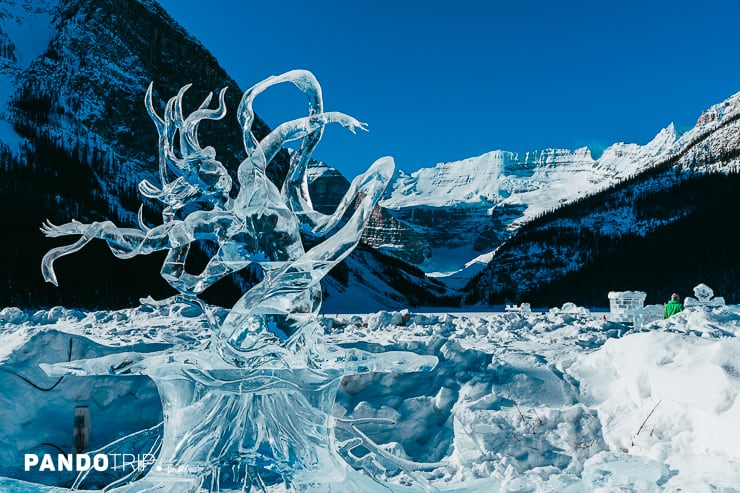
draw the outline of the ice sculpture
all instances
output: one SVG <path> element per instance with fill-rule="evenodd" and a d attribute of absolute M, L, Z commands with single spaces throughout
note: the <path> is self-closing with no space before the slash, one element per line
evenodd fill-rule
<path fill-rule="evenodd" d="M 639 291 L 624 291 L 620 292 L 609 292 L 608 297 L 610 301 L 610 309 L 609 320 L 614 322 L 630 324 L 636 327 L 640 327 L 643 322 L 643 316 L 644 302 L 647 296 L 645 292 Z"/>
<path fill-rule="evenodd" d="M 684 301 L 684 306 L 688 308 L 691 307 L 720 308 L 725 306 L 725 301 L 723 297 L 719 296 L 714 296 L 714 290 L 702 282 L 700 284 L 694 287 L 693 290 L 695 297 L 686 297 Z"/>
<path fill-rule="evenodd" d="M 378 447 L 350 422 L 338 422 L 330 413 L 340 380 L 344 374 L 373 371 L 416 371 L 433 368 L 437 358 L 409 353 L 372 354 L 357 350 L 344 350 L 324 343 L 317 317 L 321 301 L 320 279 L 357 246 L 361 233 L 394 170 L 391 157 L 379 158 L 365 173 L 355 178 L 333 216 L 314 211 L 307 187 L 306 170 L 312 151 L 319 142 L 326 124 L 337 123 L 354 132 L 365 125 L 344 113 L 324 112 L 320 86 L 311 72 L 298 70 L 265 79 L 245 92 L 237 109 L 247 157 L 238 167 L 239 191 L 232 194 L 232 180 L 212 148 L 200 146 L 197 130 L 202 119 L 222 119 L 226 112 L 223 89 L 215 109 L 210 108 L 211 96 L 186 117 L 181 103 L 188 85 L 167 103 L 161 118 L 153 106 L 151 85 L 146 94 L 146 107 L 159 132 L 159 186 L 142 180 L 139 192 L 163 203 L 162 224 L 146 227 L 140 211 L 138 227 L 122 228 L 108 221 L 85 224 L 75 221 L 58 226 L 47 222 L 41 229 L 48 236 L 80 236 L 75 243 L 50 250 L 41 261 L 44 279 L 57 285 L 53 262 L 60 257 L 78 251 L 93 239 L 105 240 L 113 254 L 123 259 L 164 249 L 168 252 L 160 273 L 180 294 L 177 299 L 199 307 L 209 320 L 211 336 L 206 346 L 184 346 L 157 353 L 130 353 L 45 366 L 47 372 L 54 375 L 141 374 L 150 376 L 157 385 L 163 402 L 164 434 L 159 459 L 144 479 L 115 487 L 115 491 L 187 492 L 238 486 L 239 491 L 260 490 L 272 480 L 300 491 L 389 491 L 390 485 L 381 486 L 351 467 L 337 451 L 364 446 L 366 462 L 379 469 L 386 460 L 415 477 L 419 465 L 395 457 Z M 283 123 L 259 141 L 252 132 L 254 99 L 270 86 L 290 82 L 308 96 L 308 116 Z M 263 271 L 263 279 L 240 298 L 223 319 L 218 319 L 196 296 L 226 275 L 256 265 Z M 298 149 L 292 154 L 288 174 L 280 190 L 266 177 L 265 170 L 284 142 L 301 139 Z M 218 245 L 200 274 L 187 273 L 184 266 L 192 245 L 197 240 L 212 240 Z M 336 443 L 334 428 L 338 425 L 350 431 L 355 437 L 343 444 Z M 324 239 L 311 248 L 305 249 L 302 237 Z"/>

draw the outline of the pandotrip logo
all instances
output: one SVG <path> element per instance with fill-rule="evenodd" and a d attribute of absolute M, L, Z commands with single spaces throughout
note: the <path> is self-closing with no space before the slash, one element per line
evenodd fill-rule
<path fill-rule="evenodd" d="M 57 472 L 61 471 L 84 472 L 92 470 L 97 471 L 133 471 L 142 472 L 157 461 L 153 454 L 99 454 L 91 455 L 82 453 L 83 454 L 24 454 L 24 469 L 27 473 L 31 471 L 40 472 Z"/>

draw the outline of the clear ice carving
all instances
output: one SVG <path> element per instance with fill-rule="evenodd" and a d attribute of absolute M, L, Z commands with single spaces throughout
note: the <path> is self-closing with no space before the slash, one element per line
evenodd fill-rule
<path fill-rule="evenodd" d="M 140 210 L 138 227 L 120 227 L 108 221 L 85 224 L 73 221 L 59 226 L 46 222 L 41 229 L 48 237 L 80 236 L 74 243 L 50 250 L 41 261 L 44 279 L 57 285 L 53 261 L 78 250 L 94 239 L 103 239 L 116 257 L 125 258 L 167 250 L 160 275 L 181 294 L 176 299 L 200 308 L 209 321 L 210 341 L 202 346 L 182 346 L 155 353 L 122 353 L 102 358 L 43 366 L 52 375 L 147 375 L 155 381 L 163 403 L 164 431 L 157 462 L 142 480 L 114 486 L 113 491 L 150 491 L 179 493 L 235 487 L 241 491 L 262 491 L 267 483 L 281 482 L 294 491 L 392 491 L 401 487 L 377 482 L 367 475 L 382 474 L 383 462 L 408 473 L 425 492 L 431 487 L 416 471 L 440 465 L 418 464 L 393 456 L 364 435 L 351 421 L 336 420 L 330 412 L 343 375 L 375 371 L 403 372 L 429 370 L 438 362 L 435 357 L 403 352 L 375 354 L 325 344 L 317 317 L 321 302 L 320 280 L 354 249 L 394 170 L 392 157 L 379 158 L 364 174 L 356 177 L 333 215 L 324 215 L 313 209 L 307 186 L 306 167 L 326 125 L 337 123 L 353 132 L 366 126 L 347 114 L 323 111 L 321 88 L 311 72 L 296 70 L 263 80 L 244 93 L 237 111 L 247 157 L 238 167 L 239 191 L 232 194 L 232 180 L 212 148 L 200 146 L 197 130 L 200 121 L 225 117 L 224 89 L 218 95 L 218 108 L 210 108 L 212 95 L 186 117 L 181 103 L 188 86 L 168 101 L 161 117 L 153 106 L 151 85 L 146 94 L 146 107 L 159 133 L 159 185 L 142 180 L 139 192 L 163 203 L 162 224 L 146 226 Z M 309 115 L 281 124 L 260 141 L 252 133 L 254 99 L 270 86 L 290 82 L 308 96 Z M 224 318 L 219 318 L 196 296 L 228 274 L 250 267 L 260 268 L 264 278 L 241 297 Z M 264 171 L 285 142 L 301 139 L 281 189 L 271 182 Z M 211 240 L 218 245 L 200 274 L 187 272 L 184 266 L 192 245 L 199 240 Z M 362 474 L 344 459 L 363 446 Z M 354 438 L 338 444 L 333 430 L 339 425 Z M 311 237 L 312 249 L 304 248 L 305 237 Z"/>
<path fill-rule="evenodd" d="M 684 301 L 684 306 L 688 308 L 689 307 L 720 308 L 725 306 L 725 301 L 723 297 L 719 296 L 715 297 L 713 289 L 703 283 L 701 283 L 694 287 L 693 290 L 695 297 L 686 297 Z"/>
<path fill-rule="evenodd" d="M 645 292 L 639 291 L 627 291 L 613 292 L 608 292 L 608 297 L 610 301 L 610 307 L 609 320 L 613 322 L 632 324 L 635 327 L 640 327 L 644 321 L 644 302 L 647 296 Z"/>

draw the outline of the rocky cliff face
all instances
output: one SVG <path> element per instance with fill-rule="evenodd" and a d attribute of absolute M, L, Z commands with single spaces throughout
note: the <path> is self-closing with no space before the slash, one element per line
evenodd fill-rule
<path fill-rule="evenodd" d="M 349 182 L 339 171 L 324 163 L 316 161 L 309 164 L 307 174 L 307 178 L 309 186 L 309 192 L 314 208 L 320 212 L 326 214 L 330 214 L 334 212 L 338 203 L 339 203 L 349 187 Z"/>

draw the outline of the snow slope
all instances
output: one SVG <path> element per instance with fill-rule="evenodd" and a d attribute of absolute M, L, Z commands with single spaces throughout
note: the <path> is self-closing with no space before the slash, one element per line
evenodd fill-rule
<path fill-rule="evenodd" d="M 551 149 L 520 154 L 499 150 L 455 162 L 443 163 L 408 174 L 398 171 L 381 204 L 391 215 L 408 227 L 404 235 L 395 235 L 398 225 L 388 222 L 385 226 L 388 234 L 383 235 L 383 227 L 377 227 L 369 243 L 376 247 L 383 244 L 389 254 L 403 258 L 454 288 L 460 288 L 490 261 L 495 250 L 531 219 L 587 196 L 591 196 L 674 158 L 691 163 L 690 173 L 719 171 L 725 163 L 717 162 L 716 156 L 735 154 L 739 142 L 736 127 L 730 124 L 740 113 L 740 92 L 702 112 L 694 127 L 680 134 L 671 123 L 645 145 L 617 143 L 609 147 L 596 159 L 586 147 L 577 150 Z"/>
<path fill-rule="evenodd" d="M 3 0 L 0 4 L 0 42 L 3 46 L 3 52 L 0 56 L 0 141 L 12 149 L 18 149 L 22 140 L 12 127 L 6 114 L 8 100 L 16 93 L 19 75 L 30 66 L 31 62 L 46 51 L 53 35 L 53 16 L 58 4 L 58 0 L 39 0 L 32 2 L 17 0 Z"/>
<path fill-rule="evenodd" d="M 645 169 L 676 151 L 681 141 L 672 123 L 645 145 L 617 143 L 609 147 L 595 160 L 587 147 L 574 150 L 550 149 L 520 154 L 499 150 L 455 162 L 443 163 L 408 174 L 397 170 L 380 205 L 402 225 L 381 215 L 381 224 L 372 224 L 364 238 L 367 243 L 414 264 L 431 276 L 438 277 L 451 287 L 459 288 L 483 268 L 494 250 L 508 238 L 522 224 L 537 216 L 567 203 L 610 187 Z M 403 234 L 396 234 L 399 227 L 405 230 Z"/>
<path fill-rule="evenodd" d="M 344 377 L 335 406 L 335 416 L 355 418 L 385 418 L 391 422 L 361 424 L 362 430 L 394 455 L 420 462 L 443 463 L 416 477 L 391 468 L 383 470 L 383 479 L 394 486 L 408 485 L 410 491 L 594 492 L 735 491 L 740 481 L 740 373 L 738 369 L 740 308 L 690 309 L 667 320 L 652 321 L 639 330 L 603 320 L 602 315 L 569 304 L 541 313 L 428 314 L 393 312 L 323 318 L 327 339 L 344 347 L 357 347 L 373 352 L 402 350 L 437 356 L 440 362 L 431 372 L 366 374 Z M 21 454 L 53 439 L 62 447 L 73 426 L 70 411 L 75 405 L 88 404 L 99 440 L 112 439 L 123 422 L 156 420 L 156 412 L 144 405 L 158 399 L 152 385 L 126 390 L 126 378 L 98 390 L 88 378 L 68 378 L 55 390 L 41 394 L 9 371 L 41 380 L 38 363 L 66 359 L 67 340 L 72 337 L 74 357 L 143 348 L 153 349 L 199 337 L 199 325 L 185 307 L 149 307 L 113 312 L 86 313 L 59 308 L 31 314 L 12 308 L 0 311 L 0 376 L 4 390 L 0 405 L 2 453 L 0 459 L 1 491 L 46 491 L 16 479 L 55 483 L 48 473 L 25 478 L 18 470 Z M 274 485 L 269 491 L 285 491 L 284 485 Z"/>

